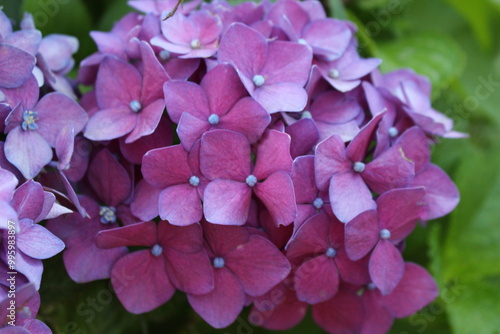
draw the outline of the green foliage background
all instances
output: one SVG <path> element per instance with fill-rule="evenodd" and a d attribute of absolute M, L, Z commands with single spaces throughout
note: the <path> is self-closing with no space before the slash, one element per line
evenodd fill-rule
<path fill-rule="evenodd" d="M 445 139 L 434 149 L 433 160 L 447 171 L 459 187 L 462 197 L 459 207 L 448 217 L 428 223 L 426 228 L 419 227 L 409 239 L 404 258 L 425 265 L 437 280 L 442 293 L 436 302 L 410 318 L 396 321 L 391 334 L 500 334 L 500 34 L 500 0 L 363 0 L 353 1 L 325 0 L 325 5 L 332 17 L 352 19 L 358 25 L 361 50 L 364 55 L 383 58 L 383 71 L 404 67 L 410 67 L 430 77 L 433 84 L 433 105 L 456 121 L 456 129 L 469 133 L 471 138 L 455 140 Z M 110 290 L 108 280 L 81 285 L 71 281 L 63 269 L 62 258 L 59 256 L 46 262 L 41 293 L 42 303 L 40 318 L 52 327 L 55 333 L 77 334 L 98 333 L 180 333 L 184 334 L 207 333 L 269 333 L 247 323 L 245 314 L 232 326 L 223 330 L 210 329 L 190 308 L 184 296 L 178 294 L 163 307 L 144 315 L 128 315 Z M 130 10 L 124 0 L 0 0 L 0 4 L 11 17 L 20 18 L 23 11 L 33 12 L 37 25 L 44 35 L 51 33 L 63 33 L 77 36 L 82 44 L 76 60 L 81 60 L 96 49 L 88 34 L 89 30 L 109 30 L 115 21 Z M 323 333 L 308 316 L 300 326 L 285 333 Z"/>

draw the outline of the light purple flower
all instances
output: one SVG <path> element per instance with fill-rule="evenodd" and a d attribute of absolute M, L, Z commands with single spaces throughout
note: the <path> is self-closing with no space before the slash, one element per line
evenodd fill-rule
<path fill-rule="evenodd" d="M 161 22 L 162 35 L 154 37 L 151 41 L 151 44 L 160 47 L 169 52 L 180 54 L 180 58 L 204 58 L 212 56 L 217 52 L 218 43 L 218 39 L 222 29 L 222 24 L 219 17 L 214 15 L 207 11 L 201 10 L 193 13 L 186 17 L 181 13 L 177 13 L 172 17 Z"/>
<path fill-rule="evenodd" d="M 227 30 L 221 40 L 218 58 L 220 62 L 226 62 L 233 65 L 245 87 L 253 98 L 258 102 L 270 113 L 281 111 L 301 111 L 307 103 L 307 93 L 303 88 L 309 76 L 312 58 L 312 52 L 309 47 L 296 43 L 280 41 L 270 41 L 256 31 L 240 23 L 234 23 Z"/>

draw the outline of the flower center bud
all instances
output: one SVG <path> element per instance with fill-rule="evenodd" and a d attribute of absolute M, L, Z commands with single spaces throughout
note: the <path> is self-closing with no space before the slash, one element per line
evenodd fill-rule
<path fill-rule="evenodd" d="M 369 290 L 374 290 L 376 289 L 376 285 L 374 283 L 371 283 L 367 284 L 366 288 Z"/>
<path fill-rule="evenodd" d="M 159 56 L 162 61 L 166 61 L 170 59 L 171 55 L 169 51 L 165 50 L 161 50 L 159 54 Z"/>
<path fill-rule="evenodd" d="M 340 74 L 339 70 L 335 69 L 331 69 L 328 74 L 329 77 L 333 79 L 335 79 L 339 78 Z"/>
<path fill-rule="evenodd" d="M 329 247 L 325 253 L 327 257 L 332 258 L 336 255 L 337 251 L 334 248 L 330 247 Z"/>
<path fill-rule="evenodd" d="M 221 257 L 215 257 L 213 260 L 213 265 L 214 267 L 219 269 L 224 267 L 225 266 L 225 262 L 223 258 Z"/>
<path fill-rule="evenodd" d="M 324 202 L 321 198 L 317 198 L 313 201 L 313 205 L 317 210 L 321 209 L 324 204 Z"/>
<path fill-rule="evenodd" d="M 312 115 L 311 112 L 306 110 L 307 111 L 303 111 L 301 115 L 301 119 L 303 119 L 307 118 L 312 119 Z"/>
<path fill-rule="evenodd" d="M 115 223 L 117 218 L 116 215 L 116 210 L 114 207 L 106 206 L 101 206 L 99 212 L 101 219 L 100 217 L 100 222 L 103 224 L 108 224 Z"/>
<path fill-rule="evenodd" d="M 393 127 L 389 128 L 388 132 L 390 137 L 394 138 L 394 137 L 398 136 L 399 132 L 397 128 Z"/>
<path fill-rule="evenodd" d="M 28 130 L 37 130 L 38 128 L 38 124 L 37 126 L 36 122 L 38 119 L 38 113 L 34 111 L 24 111 L 23 114 L 23 121 L 21 125 L 23 130 L 27 131 Z"/>
<path fill-rule="evenodd" d="M 216 125 L 218 124 L 220 120 L 218 115 L 216 114 L 211 114 L 208 118 L 208 122 L 212 125 Z"/>
<path fill-rule="evenodd" d="M 298 41 L 298 43 L 303 45 L 307 45 L 307 41 L 305 39 L 301 38 L 299 39 L 298 39 L 297 43 Z"/>
<path fill-rule="evenodd" d="M 196 187 L 199 185 L 200 181 L 199 177 L 198 177 L 194 175 L 190 177 L 189 182 L 191 186 Z"/>
<path fill-rule="evenodd" d="M 140 102 L 136 100 L 132 100 L 130 103 L 130 108 L 136 113 L 140 112 L 142 110 L 142 106 Z"/>
<path fill-rule="evenodd" d="M 191 48 L 194 49 L 199 49 L 201 46 L 200 40 L 199 39 L 195 39 L 191 41 Z"/>
<path fill-rule="evenodd" d="M 163 249 L 159 244 L 155 244 L 151 249 L 151 253 L 156 257 L 160 256 L 162 254 L 163 250 Z"/>
<path fill-rule="evenodd" d="M 255 85 L 255 86 L 259 87 L 263 85 L 264 85 L 265 81 L 265 78 L 261 75 L 255 75 L 252 80 Z"/>
<path fill-rule="evenodd" d="M 382 229 L 380 232 L 380 238 L 383 239 L 389 239 L 391 236 L 391 232 L 387 229 Z"/>
<path fill-rule="evenodd" d="M 353 166 L 353 170 L 358 173 L 362 173 L 365 169 L 365 164 L 362 162 L 355 162 Z"/>
<path fill-rule="evenodd" d="M 256 184 L 258 180 L 257 179 L 254 175 L 249 175 L 246 179 L 246 184 L 250 187 L 254 187 Z"/>

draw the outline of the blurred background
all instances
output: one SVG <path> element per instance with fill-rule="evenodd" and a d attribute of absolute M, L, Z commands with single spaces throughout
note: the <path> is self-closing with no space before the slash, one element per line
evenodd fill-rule
<path fill-rule="evenodd" d="M 433 83 L 433 106 L 455 120 L 457 130 L 469 133 L 470 138 L 457 140 L 445 139 L 433 149 L 433 161 L 448 172 L 461 191 L 461 203 L 451 215 L 418 228 L 407 241 L 404 258 L 427 267 L 440 285 L 441 295 L 434 303 L 408 319 L 397 320 L 390 334 L 500 334 L 500 27 L 500 0 L 360 0 L 354 1 L 324 0 L 324 4 L 331 16 L 354 21 L 358 25 L 361 53 L 383 59 L 382 71 L 406 67 L 428 76 Z M 99 333 L 183 333 L 187 334 L 204 333 L 245 334 L 270 332 L 248 325 L 245 311 L 234 325 L 222 330 L 214 330 L 204 323 L 190 308 L 185 297 L 179 294 L 163 307 L 144 315 L 128 315 L 111 291 L 108 280 L 81 285 L 71 281 L 65 272 L 60 255 L 46 263 L 41 292 L 42 302 L 40 317 L 58 333 L 74 334 Z M 119 18 L 131 10 L 124 0 L 0 0 L 0 5 L 17 23 L 25 10 L 32 13 L 38 28 L 43 34 L 58 33 L 73 35 L 80 39 L 80 49 L 76 57 L 78 62 L 97 49 L 87 33 L 92 30 L 108 31 Z M 323 333 L 308 316 L 300 326 L 284 333 Z"/>

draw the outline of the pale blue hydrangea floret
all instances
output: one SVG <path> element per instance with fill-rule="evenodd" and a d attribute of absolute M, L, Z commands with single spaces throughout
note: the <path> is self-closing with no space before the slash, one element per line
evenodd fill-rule
<path fill-rule="evenodd" d="M 353 170 L 358 173 L 362 173 L 365 169 L 365 164 L 362 162 L 355 162 L 353 166 Z"/>
<path fill-rule="evenodd" d="M 256 184 L 258 180 L 257 179 L 254 175 L 249 175 L 246 179 L 246 184 L 250 187 L 254 187 Z"/>
<path fill-rule="evenodd" d="M 394 127 L 390 127 L 388 131 L 390 137 L 394 138 L 394 137 L 398 136 L 399 132 L 398 129 Z"/>
<path fill-rule="evenodd" d="M 380 232 L 380 238 L 385 239 L 389 239 L 391 236 L 391 232 L 387 229 L 382 229 Z"/>
<path fill-rule="evenodd" d="M 321 209 L 324 203 L 324 202 L 321 198 L 317 198 L 313 201 L 313 205 L 317 210 Z"/>
<path fill-rule="evenodd" d="M 155 244 L 151 249 L 151 253 L 156 257 L 160 256 L 163 252 L 163 248 L 159 244 Z"/>
<path fill-rule="evenodd" d="M 198 177 L 194 175 L 190 177 L 189 182 L 191 186 L 195 187 L 199 185 L 200 181 L 199 177 Z"/>
<path fill-rule="evenodd" d="M 211 114 L 208 119 L 208 122 L 212 125 L 217 125 L 219 123 L 220 119 L 218 115 L 216 114 Z"/>
<path fill-rule="evenodd" d="M 142 110 L 142 106 L 140 102 L 136 100 L 132 100 L 130 103 L 130 108 L 136 113 L 140 112 Z"/>
<path fill-rule="evenodd" d="M 101 206 L 99 212 L 100 216 L 101 216 L 100 220 L 102 224 L 108 224 L 115 223 L 117 218 L 116 217 L 116 210 L 114 207 L 106 206 Z"/>
<path fill-rule="evenodd" d="M 325 253 L 327 257 L 332 258 L 336 255 L 337 251 L 334 248 L 330 247 L 329 247 Z"/>
<path fill-rule="evenodd" d="M 26 131 L 29 130 L 36 130 L 38 129 L 38 125 L 36 124 L 38 113 L 34 111 L 26 111 L 28 110 L 24 111 L 23 116 L 22 129 Z"/>
<path fill-rule="evenodd" d="M 252 79 L 252 80 L 255 85 L 255 86 L 259 87 L 265 84 L 265 78 L 261 75 L 255 75 Z"/>
<path fill-rule="evenodd" d="M 213 259 L 213 265 L 215 268 L 219 268 L 219 269 L 224 267 L 225 266 L 225 262 L 223 258 L 221 257 L 217 257 Z"/>

